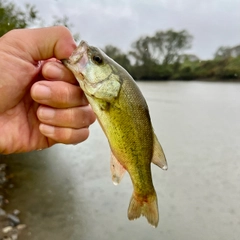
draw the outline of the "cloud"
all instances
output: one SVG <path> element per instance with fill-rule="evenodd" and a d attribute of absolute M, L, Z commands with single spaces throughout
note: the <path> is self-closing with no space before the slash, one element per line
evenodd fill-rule
<path fill-rule="evenodd" d="M 70 20 L 74 25 L 74 32 L 80 33 L 81 38 L 85 39 L 91 44 L 102 47 L 107 44 L 112 44 L 126 51 L 130 48 L 132 42 L 136 40 L 142 35 L 151 35 L 158 30 L 166 30 L 170 28 L 178 31 L 185 29 L 194 36 L 193 46 L 190 51 L 202 58 L 211 58 L 213 54 L 219 46 L 226 45 L 233 46 L 240 43 L 240 35 L 239 26 L 240 18 L 239 9 L 240 5 L 239 0 L 143 0 L 117 0 L 119 1 L 105 0 L 32 0 L 31 3 L 36 5 L 42 18 L 47 22 L 51 22 L 52 16 L 68 16 Z M 20 0 L 16 4 L 23 4 Z"/>

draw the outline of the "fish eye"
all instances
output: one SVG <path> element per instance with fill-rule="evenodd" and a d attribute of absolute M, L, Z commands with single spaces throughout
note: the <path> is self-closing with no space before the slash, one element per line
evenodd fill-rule
<path fill-rule="evenodd" d="M 92 58 L 95 63 L 100 64 L 104 61 L 102 59 L 101 56 L 97 55 L 94 55 L 93 58 Z"/>

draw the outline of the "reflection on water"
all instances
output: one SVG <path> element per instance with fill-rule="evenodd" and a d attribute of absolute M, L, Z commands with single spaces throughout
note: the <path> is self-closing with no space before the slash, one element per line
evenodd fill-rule
<path fill-rule="evenodd" d="M 97 123 L 91 127 L 91 137 L 85 142 L 75 146 L 59 145 L 47 150 L 24 154 L 7 156 L 5 160 L 9 163 L 10 169 L 14 175 L 14 186 L 10 198 L 9 209 L 17 207 L 21 212 L 21 220 L 29 226 L 22 239 L 43 239 L 47 240 L 54 239 L 62 240 L 67 239 L 113 239 L 118 240 L 126 238 L 133 240 L 157 239 L 180 240 L 193 239 L 197 240 L 208 239 L 214 240 L 237 239 L 240 234 L 240 210 L 239 206 L 240 192 L 239 184 L 240 180 L 240 167 L 239 163 L 240 153 L 239 143 L 240 139 L 240 85 L 235 83 L 183 82 L 167 82 L 161 83 L 138 83 L 148 102 L 155 131 L 164 149 L 168 160 L 169 170 L 165 172 L 152 165 L 154 184 L 158 195 L 160 218 L 160 223 L 158 229 L 153 229 L 144 218 L 131 222 L 127 218 L 127 209 L 132 192 L 131 179 L 126 175 L 120 185 L 116 187 L 111 182 L 109 166 L 109 147 L 106 139 Z"/>

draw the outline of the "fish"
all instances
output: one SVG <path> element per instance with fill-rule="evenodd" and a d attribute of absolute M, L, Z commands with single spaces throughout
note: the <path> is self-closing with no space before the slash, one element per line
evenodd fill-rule
<path fill-rule="evenodd" d="M 93 46 L 89 46 L 87 42 L 81 41 L 77 48 L 73 52 L 71 56 L 67 59 L 61 61 L 74 75 L 85 94 L 108 140 L 111 152 L 110 165 L 112 180 L 115 185 L 119 184 L 123 177 L 126 170 L 129 174 L 133 185 L 133 193 L 129 204 L 128 213 L 128 219 L 133 220 L 145 215 L 147 220 L 153 227 L 157 227 L 159 221 L 158 204 L 157 196 L 153 184 L 151 170 L 151 163 L 153 163 L 165 171 L 168 167 L 164 152 L 154 132 L 147 103 L 138 86 L 129 73 L 121 66 L 108 56 L 100 49 Z"/>

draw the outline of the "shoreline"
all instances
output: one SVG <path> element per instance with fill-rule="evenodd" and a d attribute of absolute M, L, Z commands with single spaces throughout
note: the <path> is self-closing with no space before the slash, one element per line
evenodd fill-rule
<path fill-rule="evenodd" d="M 0 240 L 17 240 L 22 231 L 26 228 L 26 225 L 21 222 L 20 217 L 20 212 L 17 208 L 16 206 L 12 212 L 6 210 L 6 206 L 12 201 L 10 200 L 9 199 L 9 192 L 14 188 L 14 184 L 10 181 L 14 176 L 10 173 L 7 165 L 3 160 L 4 156 L 0 155 Z"/>

